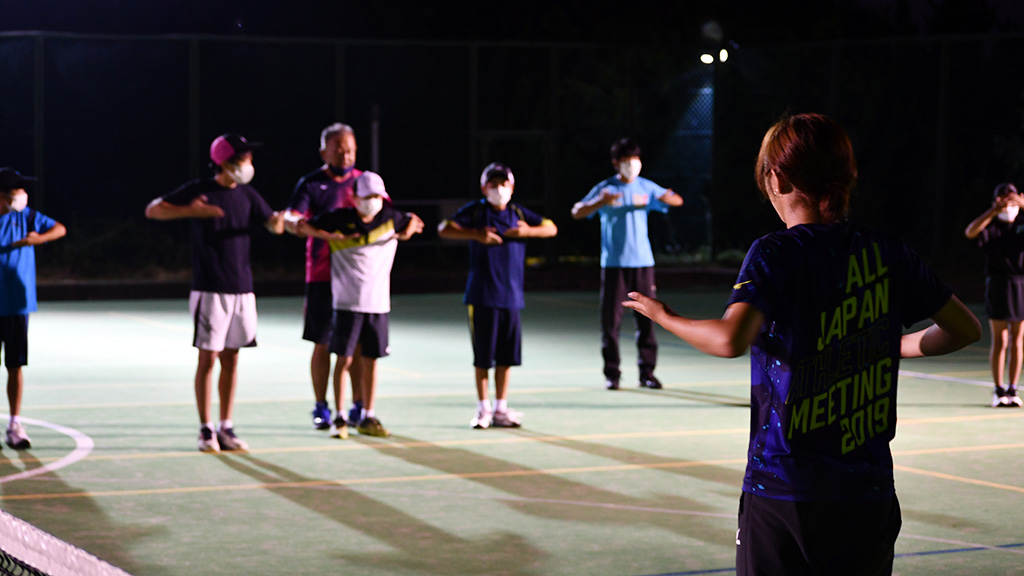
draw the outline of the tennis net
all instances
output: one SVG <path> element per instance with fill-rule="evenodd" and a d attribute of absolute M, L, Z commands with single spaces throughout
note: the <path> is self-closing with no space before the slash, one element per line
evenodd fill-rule
<path fill-rule="evenodd" d="M 131 576 L 124 571 L 13 516 L 0 509 L 0 576 Z"/>

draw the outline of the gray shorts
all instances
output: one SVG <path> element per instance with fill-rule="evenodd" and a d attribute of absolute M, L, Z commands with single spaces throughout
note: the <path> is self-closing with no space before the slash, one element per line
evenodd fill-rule
<path fill-rule="evenodd" d="M 257 313 L 254 293 L 236 294 L 227 294 L 211 292 L 193 291 L 190 294 L 190 308 L 194 325 L 194 335 L 193 346 L 202 350 L 218 352 L 222 350 L 256 346 Z"/>

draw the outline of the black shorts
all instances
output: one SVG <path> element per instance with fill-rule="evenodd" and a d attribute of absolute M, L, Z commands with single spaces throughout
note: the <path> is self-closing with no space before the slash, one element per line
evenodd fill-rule
<path fill-rule="evenodd" d="M 330 282 L 313 282 L 306 284 L 304 306 L 304 326 L 302 339 L 319 344 L 330 344 L 334 315 L 332 296 L 332 290 Z"/>
<path fill-rule="evenodd" d="M 519 366 L 521 362 L 521 332 L 520 311 L 516 309 L 499 308 L 469 305 L 468 309 L 471 337 L 474 354 L 474 367 L 486 369 L 496 366 Z"/>
<path fill-rule="evenodd" d="M 354 356 L 357 345 L 361 345 L 361 355 L 366 358 L 381 358 L 389 355 L 388 331 L 389 319 L 389 313 L 364 313 L 339 310 L 334 310 L 334 327 L 330 351 L 340 356 Z"/>
<path fill-rule="evenodd" d="M 736 560 L 736 575 L 741 576 L 760 574 L 824 574 L 840 576 L 887 576 L 892 574 L 894 547 L 901 525 L 900 507 L 896 495 L 880 500 L 849 502 L 796 502 L 772 499 L 743 493 L 740 500 Z"/>
<path fill-rule="evenodd" d="M 13 316 L 0 316 L 0 348 L 4 356 L 4 365 L 10 369 L 27 365 L 28 343 L 27 335 L 28 329 L 28 315 L 17 315 Z"/>
<path fill-rule="evenodd" d="M 1002 320 L 1012 322 L 1024 321 L 1024 277 L 986 277 L 986 313 L 991 320 Z"/>

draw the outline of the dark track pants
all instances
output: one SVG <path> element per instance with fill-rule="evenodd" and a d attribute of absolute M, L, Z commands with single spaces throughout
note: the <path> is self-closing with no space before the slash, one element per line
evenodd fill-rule
<path fill-rule="evenodd" d="M 617 380 L 621 377 L 620 364 L 619 334 L 624 308 L 621 304 L 626 298 L 627 293 L 633 291 L 652 297 L 656 297 L 656 292 L 653 266 L 643 268 L 603 268 L 601 272 L 601 292 L 600 299 L 602 338 L 602 354 L 604 362 L 604 374 L 606 378 Z M 653 322 L 641 314 L 634 312 L 635 338 L 638 350 L 639 379 L 653 375 L 657 359 L 657 345 Z"/>

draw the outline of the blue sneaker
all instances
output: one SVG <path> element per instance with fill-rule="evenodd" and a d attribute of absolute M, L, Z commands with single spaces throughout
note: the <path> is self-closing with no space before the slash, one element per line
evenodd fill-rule
<path fill-rule="evenodd" d="M 361 420 L 362 412 L 362 402 L 357 401 L 353 403 L 353 405 L 349 411 L 348 415 L 347 422 L 353 425 L 358 425 Z"/>
<path fill-rule="evenodd" d="M 325 430 L 330 428 L 331 424 L 331 412 L 326 402 L 317 402 L 313 411 L 312 412 L 312 419 L 314 428 L 318 430 Z"/>

